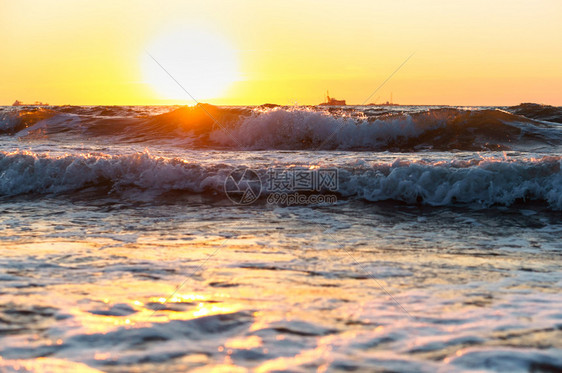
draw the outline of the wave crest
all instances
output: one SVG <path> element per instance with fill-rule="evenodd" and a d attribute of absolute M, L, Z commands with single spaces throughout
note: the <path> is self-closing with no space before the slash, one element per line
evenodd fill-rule
<path fill-rule="evenodd" d="M 338 116 L 331 113 L 314 110 L 283 110 L 275 109 L 244 119 L 229 131 L 214 131 L 209 138 L 214 142 L 229 147 L 239 147 L 250 149 L 354 150 L 395 151 L 440 150 L 503 150 L 512 149 L 514 145 L 555 144 L 562 142 L 562 135 L 558 128 L 544 128 L 531 121 L 500 110 L 484 110 L 434 109 L 412 114 L 377 117 L 342 115 Z"/>
<path fill-rule="evenodd" d="M 440 151 L 461 150 L 473 151 L 490 150 L 526 149 L 530 147 L 555 146 L 562 144 L 562 129 L 558 124 L 538 121 L 500 110 L 465 110 L 457 108 L 428 108 L 415 111 L 381 112 L 367 108 L 353 107 L 341 109 L 327 109 L 316 107 L 280 107 L 222 108 L 209 105 L 198 105 L 194 107 L 180 107 L 161 114 L 150 115 L 145 107 L 103 107 L 71 109 L 67 107 L 29 110 L 4 110 L 0 119 L 0 132 L 12 134 L 19 137 L 46 136 L 77 136 L 83 138 L 109 137 L 111 142 L 146 143 L 165 142 L 179 147 L 237 149 L 269 149 L 403 151 L 436 150 Z"/>
<path fill-rule="evenodd" d="M 510 111 L 518 115 L 521 115 L 529 118 L 547 121 L 551 122 L 562 123 L 562 108 L 547 105 L 543 105 L 532 103 L 522 103 L 522 104 L 509 108 Z"/>
<path fill-rule="evenodd" d="M 543 201 L 556 210 L 562 210 L 562 182 L 561 157 L 544 157 L 539 159 L 513 160 L 474 159 L 469 161 L 423 162 L 397 161 L 391 164 L 383 163 L 374 163 L 367 165 L 348 164 L 337 167 L 339 171 L 339 185 L 337 193 L 344 198 L 356 198 L 371 201 L 393 200 L 408 203 L 419 203 L 437 206 L 445 206 L 457 204 L 476 204 L 481 206 L 510 205 L 519 202 Z M 55 157 L 45 154 L 18 152 L 0 152 L 0 196 L 14 196 L 24 194 L 54 194 L 78 191 L 89 188 L 103 194 L 121 193 L 133 190 L 138 190 L 154 195 L 175 191 L 211 195 L 218 199 L 225 199 L 224 182 L 235 166 L 222 164 L 199 164 L 176 158 L 155 157 L 147 153 L 112 156 L 104 154 L 86 154 Z M 266 180 L 267 169 L 256 169 L 262 180 Z M 263 189 L 262 194 L 267 195 L 268 191 Z"/>

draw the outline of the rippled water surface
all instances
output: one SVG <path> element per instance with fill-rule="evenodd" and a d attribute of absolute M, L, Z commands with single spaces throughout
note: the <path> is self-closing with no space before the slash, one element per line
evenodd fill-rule
<path fill-rule="evenodd" d="M 28 126 L 0 139 L 0 371 L 139 371 L 342 371 L 457 372 L 471 371 L 554 372 L 562 370 L 562 180 L 560 151 L 556 144 L 531 149 L 430 151 L 408 153 L 363 151 L 290 149 L 248 150 L 183 148 L 177 145 L 81 138 L 43 135 L 29 138 Z M 270 167 L 289 169 L 299 166 L 314 169 L 330 167 L 340 171 L 336 204 L 282 206 L 269 203 L 263 197 L 248 206 L 235 205 L 224 195 L 224 178 L 236 167 L 250 167 L 263 176 Z"/>

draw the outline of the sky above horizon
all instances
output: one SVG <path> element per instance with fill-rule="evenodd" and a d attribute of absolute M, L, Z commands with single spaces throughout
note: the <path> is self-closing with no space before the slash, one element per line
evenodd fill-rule
<path fill-rule="evenodd" d="M 0 37 L 2 48 L 0 76 L 0 105 L 11 105 L 16 99 L 28 103 L 41 101 L 53 104 L 93 105 L 194 104 L 194 99 L 215 104 L 236 105 L 271 103 L 286 104 L 317 104 L 323 101 L 328 89 L 332 96 L 352 104 L 388 101 L 393 94 L 394 102 L 402 104 L 485 105 L 514 105 L 527 101 L 562 106 L 562 0 L 517 1 L 482 1 L 408 0 L 386 1 L 363 0 L 339 1 L 168 1 L 164 2 L 99 0 L 94 2 L 62 0 L 56 1 L 23 0 L 0 2 Z M 368 100 L 369 95 L 413 53 L 413 57 L 376 93 Z M 187 92 L 183 91 L 164 70 L 176 79 Z"/>

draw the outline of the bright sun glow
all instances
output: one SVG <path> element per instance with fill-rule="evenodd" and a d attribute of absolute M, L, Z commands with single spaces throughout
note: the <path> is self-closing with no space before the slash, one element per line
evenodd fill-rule
<path fill-rule="evenodd" d="M 150 42 L 146 49 L 196 100 L 207 100 L 220 97 L 237 78 L 237 63 L 235 51 L 224 39 L 217 35 L 202 30 L 188 29 L 178 29 L 164 33 Z M 192 100 L 178 85 L 148 54 L 144 53 L 142 60 L 142 69 L 144 81 L 149 84 L 160 97 L 168 99 Z"/>

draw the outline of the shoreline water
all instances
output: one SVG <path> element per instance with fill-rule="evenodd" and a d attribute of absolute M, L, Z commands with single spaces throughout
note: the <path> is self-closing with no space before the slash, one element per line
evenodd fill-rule
<path fill-rule="evenodd" d="M 520 105 L 510 113 L 493 109 L 392 108 L 401 112 L 374 112 L 355 107 L 349 111 L 283 108 L 215 108 L 218 117 L 240 144 L 194 109 L 137 107 L 58 107 L 41 110 L 2 108 L 0 120 L 0 370 L 15 371 L 17 366 L 28 371 L 92 369 L 102 371 L 280 371 L 326 370 L 331 371 L 556 371 L 562 369 L 561 284 L 562 128 L 554 111 Z M 266 200 L 273 193 L 271 175 L 294 177 L 283 192 L 337 195 L 337 202 L 287 206 Z M 229 198 L 227 179 L 235 169 L 251 169 L 259 176 L 260 196 L 244 206 Z M 337 170 L 335 187 L 302 186 L 308 176 L 319 178 L 325 170 Z M 239 175 L 232 180 L 244 190 L 257 180 Z"/>

